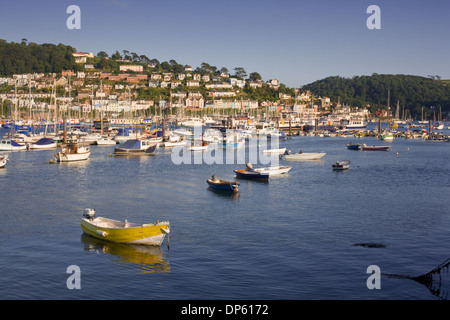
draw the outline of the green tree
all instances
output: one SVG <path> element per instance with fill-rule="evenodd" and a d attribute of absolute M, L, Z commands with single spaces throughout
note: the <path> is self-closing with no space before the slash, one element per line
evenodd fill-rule
<path fill-rule="evenodd" d="M 261 75 L 257 72 L 252 72 L 251 74 L 250 72 L 249 79 L 251 81 L 262 80 L 262 79 Z"/>
<path fill-rule="evenodd" d="M 112 59 L 118 60 L 122 59 L 122 58 L 121 54 L 117 51 L 112 55 Z"/>
<path fill-rule="evenodd" d="M 244 78 L 248 75 L 247 74 L 244 68 L 240 67 L 236 67 L 235 69 L 234 67 L 235 75 L 238 79 L 239 78 L 243 79 Z"/>
<path fill-rule="evenodd" d="M 104 51 L 100 51 L 97 55 L 97 57 L 102 58 L 107 58 L 108 56 L 108 54 Z"/>

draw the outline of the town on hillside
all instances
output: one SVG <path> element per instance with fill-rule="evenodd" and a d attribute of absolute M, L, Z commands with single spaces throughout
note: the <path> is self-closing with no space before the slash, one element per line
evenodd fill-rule
<path fill-rule="evenodd" d="M 75 52 L 73 56 L 79 70 L 65 70 L 60 73 L 44 74 L 45 73 L 20 74 L 0 78 L 0 91 L 2 123 L 9 121 L 56 121 L 65 117 L 76 123 L 82 121 L 91 122 L 101 116 L 118 122 L 125 118 L 141 122 L 156 119 L 163 114 L 174 117 L 198 116 L 221 117 L 225 115 L 244 115 L 260 118 L 277 118 L 280 126 L 290 125 L 295 127 L 320 123 L 337 125 L 354 121 L 361 123 L 376 118 L 393 116 L 383 109 L 377 114 L 371 114 L 366 107 L 351 108 L 327 97 L 316 96 L 308 90 L 288 89 L 276 78 L 264 82 L 256 72 L 245 80 L 246 72 L 241 68 L 234 77 L 224 68 L 219 70 L 204 68 L 194 70 L 190 65 L 184 65 L 177 73 L 159 72 L 151 61 L 144 63 L 120 57 L 114 58 L 104 57 L 100 60 L 91 53 Z M 102 61 L 114 60 L 116 69 L 106 72 L 98 66 Z"/>

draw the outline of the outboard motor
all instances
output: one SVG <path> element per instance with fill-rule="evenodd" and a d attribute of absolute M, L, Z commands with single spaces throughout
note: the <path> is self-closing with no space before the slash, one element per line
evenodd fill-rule
<path fill-rule="evenodd" d="M 95 209 L 85 209 L 84 214 L 83 216 L 87 219 L 90 219 L 88 220 L 93 221 L 95 218 L 96 213 Z"/>

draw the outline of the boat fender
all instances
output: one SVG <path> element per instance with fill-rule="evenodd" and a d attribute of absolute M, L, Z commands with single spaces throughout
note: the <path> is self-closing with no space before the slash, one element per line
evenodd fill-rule
<path fill-rule="evenodd" d="M 107 236 L 107 233 L 104 231 L 98 230 L 97 229 L 96 234 L 100 236 L 105 237 Z"/>

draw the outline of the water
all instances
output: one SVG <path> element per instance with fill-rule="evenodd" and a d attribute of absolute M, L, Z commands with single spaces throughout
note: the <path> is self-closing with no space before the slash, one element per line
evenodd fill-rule
<path fill-rule="evenodd" d="M 296 137 L 279 143 L 296 152 L 327 152 L 322 161 L 288 163 L 294 167 L 288 174 L 263 183 L 241 180 L 240 194 L 236 197 L 213 192 L 207 188 L 206 179 L 213 174 L 224 180 L 234 180 L 233 169 L 245 167 L 237 164 L 213 165 L 174 165 L 171 160 L 171 153 L 159 148 L 155 156 L 139 158 L 117 158 L 108 156 L 115 147 L 92 147 L 91 160 L 83 163 L 49 164 L 55 150 L 11 153 L 7 169 L 0 170 L 1 215 L 0 238 L 1 299 L 149 299 L 154 300 L 215 299 L 295 299 L 440 299 L 425 286 L 410 279 L 381 276 L 381 289 L 368 290 L 366 283 L 368 265 L 378 265 L 383 274 L 417 276 L 426 273 L 450 257 L 450 252 L 446 245 L 450 235 L 450 203 L 449 172 L 450 144 L 413 140 L 395 139 L 389 152 L 347 151 L 346 143 L 387 144 L 374 138 L 337 138 Z M 79 224 L 84 208 L 95 208 L 99 216 L 139 223 L 170 220 L 172 233 L 159 249 L 107 243 L 83 235 Z M 80 266 L 81 274 L 81 290 L 68 290 L 66 283 L 69 276 L 66 271 L 70 265 Z M 349 160 L 353 163 L 348 171 L 333 172 L 330 165 L 339 160 Z M 384 248 L 370 248 L 353 244 L 382 243 Z"/>

